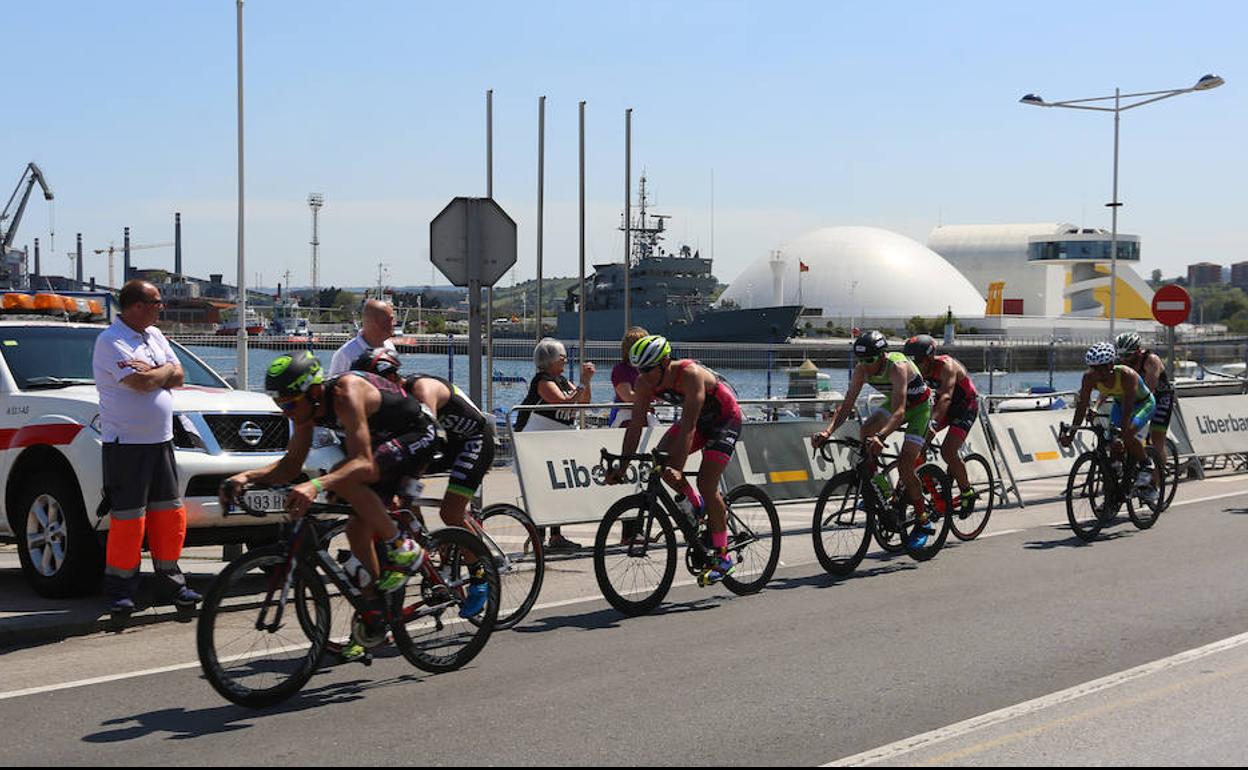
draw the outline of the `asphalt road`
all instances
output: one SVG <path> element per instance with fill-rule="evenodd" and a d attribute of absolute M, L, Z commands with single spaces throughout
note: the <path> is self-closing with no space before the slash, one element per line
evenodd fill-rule
<path fill-rule="evenodd" d="M 1248 480 L 1233 477 L 1184 485 L 1174 506 L 1151 531 L 1138 532 L 1124 518 L 1097 543 L 1084 546 L 1061 525 L 1065 512 L 1056 503 L 1000 513 L 980 542 L 951 545 L 929 564 L 871 554 L 854 577 L 837 581 L 822 574 L 811 553 L 804 509 L 785 511 L 784 564 L 767 590 L 751 598 L 679 584 L 659 612 L 643 618 L 622 618 L 597 597 L 586 558 L 554 562 L 539 608 L 516 630 L 498 633 L 468 669 L 440 676 L 423 675 L 397 657 L 325 668 L 296 698 L 269 712 L 253 712 L 223 702 L 200 677 L 191 625 L 161 624 L 9 652 L 0 658 L 0 712 L 7 764 L 214 764 L 512 764 L 817 765 L 836 762 L 898 764 L 1242 764 L 1242 737 L 1248 724 L 1248 563 L 1239 550 L 1248 537 Z"/>

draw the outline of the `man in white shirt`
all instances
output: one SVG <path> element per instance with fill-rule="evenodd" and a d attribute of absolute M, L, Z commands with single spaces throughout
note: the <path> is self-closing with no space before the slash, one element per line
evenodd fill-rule
<path fill-rule="evenodd" d="M 328 374 L 331 378 L 350 370 L 352 363 L 361 355 L 379 347 L 384 347 L 392 352 L 396 350 L 390 339 L 393 335 L 395 319 L 395 312 L 390 303 L 376 299 L 370 299 L 364 304 L 362 329 L 357 336 L 345 344 L 333 355 Z"/>
<path fill-rule="evenodd" d="M 105 493 L 111 516 L 106 552 L 105 591 L 111 613 L 124 615 L 134 610 L 145 531 L 157 574 L 161 577 L 167 595 L 179 607 L 193 607 L 201 597 L 187 586 L 178 564 L 186 533 L 186 511 L 180 498 L 173 445 L 171 389 L 182 386 L 185 375 L 173 349 L 155 324 L 163 305 L 159 290 L 151 283 L 132 279 L 119 293 L 120 316 L 96 340 L 93 359 L 94 376 L 99 396 Z"/>

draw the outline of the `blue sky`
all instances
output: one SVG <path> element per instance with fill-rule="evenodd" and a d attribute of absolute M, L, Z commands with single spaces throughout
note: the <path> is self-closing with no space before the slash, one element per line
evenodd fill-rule
<path fill-rule="evenodd" d="M 619 259 L 623 237 L 616 232 L 624 194 L 624 109 L 633 108 L 633 175 L 645 168 L 658 210 L 672 215 L 670 246 L 685 241 L 710 254 L 713 184 L 716 273 L 729 281 L 753 259 L 818 226 L 873 224 L 925 242 L 932 226 L 944 224 L 1061 221 L 1109 227 L 1113 116 L 1025 107 L 1017 99 L 1029 91 L 1053 100 L 1188 86 L 1209 71 L 1224 76 L 1228 85 L 1123 114 L 1120 230 L 1143 237 L 1143 269 L 1176 274 L 1189 262 L 1247 260 L 1244 181 L 1248 176 L 1245 31 L 1248 4 L 1203 2 L 1000 3 L 612 2 L 460 3 L 249 0 L 245 9 L 248 280 L 273 285 L 288 268 L 297 286 L 309 282 L 310 191 L 323 192 L 321 284 L 356 285 L 374 282 L 380 262 L 394 285 L 429 282 L 428 222 L 452 196 L 485 194 L 485 90 L 495 89 L 495 196 L 519 223 L 519 279 L 534 276 L 538 96 L 547 98 L 546 274 L 575 275 L 577 256 L 577 102 L 587 103 L 588 260 Z M 129 224 L 136 244 L 172 240 L 173 211 L 183 212 L 187 272 L 236 274 L 235 4 L 232 0 L 0 2 L 6 33 L 5 115 L 0 142 L 0 184 L 13 185 L 27 160 L 39 162 L 55 192 L 56 269 L 81 230 L 88 248 L 108 245 Z M 17 243 L 48 242 L 49 208 L 39 199 L 28 210 Z M 135 252 L 138 266 L 173 266 L 170 250 Z M 107 275 L 103 257 L 88 264 L 87 274 Z"/>

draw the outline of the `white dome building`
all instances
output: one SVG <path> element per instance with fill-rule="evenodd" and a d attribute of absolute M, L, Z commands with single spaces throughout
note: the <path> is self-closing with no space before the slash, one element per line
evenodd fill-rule
<path fill-rule="evenodd" d="M 838 227 L 815 230 L 783 245 L 779 261 L 773 256 L 759 258 L 742 272 L 723 294 L 720 301 L 731 301 L 743 308 L 801 304 L 809 309 L 820 308 L 825 318 L 886 319 L 905 320 L 915 315 L 936 316 L 950 308 L 960 318 L 984 316 L 985 299 L 957 269 L 938 254 L 910 238 L 874 227 Z M 808 267 L 799 282 L 799 262 Z"/>

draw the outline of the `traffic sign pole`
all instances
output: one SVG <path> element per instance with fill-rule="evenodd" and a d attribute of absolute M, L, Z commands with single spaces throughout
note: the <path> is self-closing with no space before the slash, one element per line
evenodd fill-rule
<path fill-rule="evenodd" d="M 482 404 L 482 382 L 481 378 L 482 360 L 481 311 L 481 287 L 479 262 L 469 257 L 469 374 L 470 396 L 474 404 Z M 480 218 L 475 203 L 464 208 L 468 255 L 478 254 L 480 250 Z"/>
<path fill-rule="evenodd" d="M 1152 303 L 1153 317 L 1168 328 L 1167 338 L 1170 350 L 1167 372 L 1168 378 L 1173 379 L 1175 362 L 1176 334 L 1175 326 L 1188 320 L 1192 304 L 1191 298 L 1187 291 L 1176 284 L 1170 284 L 1160 288 L 1155 292 Z"/>

